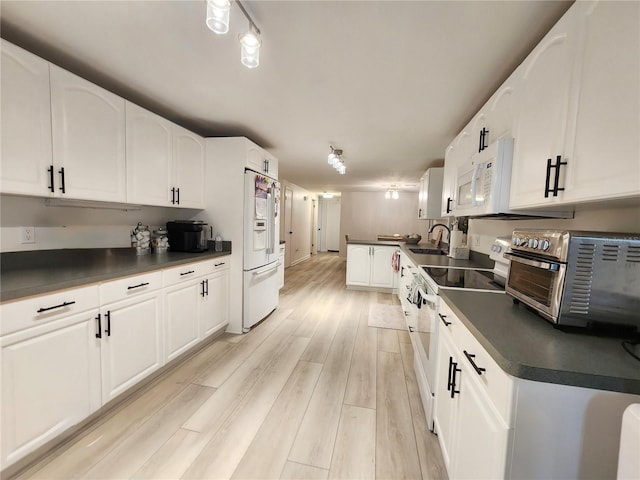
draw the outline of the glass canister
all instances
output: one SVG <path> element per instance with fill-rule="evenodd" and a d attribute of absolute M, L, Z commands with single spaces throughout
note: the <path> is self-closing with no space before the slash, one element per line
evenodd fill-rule
<path fill-rule="evenodd" d="M 166 228 L 161 226 L 156 230 L 153 231 L 152 240 L 152 246 L 154 253 L 158 254 L 167 252 L 169 247 L 168 232 Z"/>

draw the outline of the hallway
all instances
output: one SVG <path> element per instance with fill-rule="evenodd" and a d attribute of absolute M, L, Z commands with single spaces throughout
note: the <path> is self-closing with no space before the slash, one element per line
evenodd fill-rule
<path fill-rule="evenodd" d="M 407 332 L 367 327 L 370 303 L 399 303 L 395 295 L 345 290 L 345 261 L 336 254 L 321 254 L 286 270 L 279 309 L 245 336 L 225 334 L 118 406 L 89 428 L 23 474 L 20 478 L 64 479 L 75 478 L 199 478 L 290 479 L 359 478 L 368 479 L 423 478 L 447 478 L 436 435 L 428 432 L 413 369 L 413 353 Z"/>

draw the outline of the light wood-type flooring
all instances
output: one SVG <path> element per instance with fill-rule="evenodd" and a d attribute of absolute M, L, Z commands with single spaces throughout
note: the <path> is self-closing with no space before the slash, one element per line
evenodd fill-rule
<path fill-rule="evenodd" d="M 54 479 L 89 478 L 120 479 L 209 479 L 226 478 L 249 479 L 356 479 L 447 478 L 436 436 L 428 431 L 413 369 L 413 353 L 407 332 L 367 326 L 367 316 L 371 303 L 400 303 L 394 295 L 345 289 L 345 261 L 334 254 L 321 254 L 286 270 L 286 283 L 281 292 L 279 309 L 245 336 L 226 334 L 140 391 L 42 461 L 22 474 L 21 478 Z"/>

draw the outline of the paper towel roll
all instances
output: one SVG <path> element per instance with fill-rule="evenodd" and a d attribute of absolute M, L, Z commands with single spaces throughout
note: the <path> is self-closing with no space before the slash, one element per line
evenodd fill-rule
<path fill-rule="evenodd" d="M 463 243 L 463 238 L 464 232 L 456 230 L 452 230 L 454 231 L 451 231 L 450 240 L 450 247 L 454 248 L 456 247 L 460 247 Z"/>

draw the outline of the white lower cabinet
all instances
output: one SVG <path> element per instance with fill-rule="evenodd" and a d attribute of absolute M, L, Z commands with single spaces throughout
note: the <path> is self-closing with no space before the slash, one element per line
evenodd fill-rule
<path fill-rule="evenodd" d="M 200 309 L 199 316 L 203 333 L 203 338 L 211 335 L 219 331 L 227 325 L 229 321 L 229 271 L 227 269 L 213 274 L 209 276 L 204 280 L 206 289 L 204 294 L 200 300 Z"/>
<path fill-rule="evenodd" d="M 197 343 L 200 339 L 198 316 L 199 297 L 203 283 L 196 280 L 165 289 L 164 295 L 165 301 L 165 358 L 169 361 L 176 357 Z"/>
<path fill-rule="evenodd" d="M 102 397 L 104 404 L 123 392 L 163 365 L 162 346 L 162 309 L 160 292 L 153 292 L 111 304 L 101 308 L 102 337 L 101 342 L 102 374 Z"/>
<path fill-rule="evenodd" d="M 397 276 L 392 269 L 392 257 L 394 253 L 399 248 L 394 246 L 381 245 L 349 244 L 347 248 L 347 261 L 346 286 L 371 287 L 386 289 L 392 289 L 396 286 L 397 280 Z"/>
<path fill-rule="evenodd" d="M 2 421 L 1 464 L 3 468 L 51 440 L 89 415 L 101 406 L 100 361 L 100 342 L 96 337 L 98 308 L 5 336 L 0 339 L 2 349 L 1 410 Z"/>

